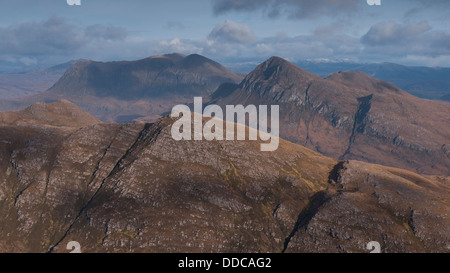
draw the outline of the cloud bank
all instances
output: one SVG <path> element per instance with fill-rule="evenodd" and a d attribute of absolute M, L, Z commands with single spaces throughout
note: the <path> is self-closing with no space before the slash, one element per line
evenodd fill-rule
<path fill-rule="evenodd" d="M 160 39 L 149 36 L 130 36 L 126 29 L 109 25 L 99 25 L 79 26 L 70 22 L 63 18 L 53 16 L 41 22 L 31 22 L 0 27 L 0 64 L 4 63 L 28 66 L 62 63 L 74 59 L 92 59 L 102 61 L 140 59 L 149 56 L 176 52 L 186 54 L 198 53 L 224 63 L 260 62 L 274 55 L 294 61 L 305 59 L 314 59 L 349 60 L 357 62 L 372 62 L 387 61 L 407 64 L 418 63 L 425 65 L 444 65 L 450 62 L 450 30 L 436 30 L 426 21 L 403 23 L 392 21 L 380 22 L 373 25 L 362 36 L 354 36 L 319 27 L 312 34 L 292 36 L 282 33 L 264 37 L 257 37 L 249 25 L 228 20 L 211 27 L 203 39 L 184 39 L 177 37 L 166 39 Z M 174 22 L 173 27 L 182 27 Z M 255 0 L 251 3 L 261 2 Z"/>
<path fill-rule="evenodd" d="M 366 48 L 367 54 L 388 54 L 392 56 L 401 57 L 415 56 L 425 58 L 434 58 L 447 55 L 450 56 L 450 31 L 434 30 L 426 21 L 415 23 L 398 23 L 391 21 L 379 23 L 371 27 L 367 33 L 361 37 L 361 42 Z"/>
<path fill-rule="evenodd" d="M 358 11 L 363 3 L 361 0 L 342 0 L 338 1 L 334 0 L 213 0 L 213 10 L 216 15 L 222 14 L 233 11 L 244 12 L 262 11 L 264 13 L 268 16 L 274 18 L 285 15 L 291 18 L 299 19 L 306 18 L 312 18 L 327 15 L 336 15 L 340 13 L 349 14 Z"/>

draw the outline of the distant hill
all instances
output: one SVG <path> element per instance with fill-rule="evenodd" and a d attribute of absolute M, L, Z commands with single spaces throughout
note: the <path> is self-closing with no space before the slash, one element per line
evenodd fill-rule
<path fill-rule="evenodd" d="M 102 122 L 96 119 L 76 105 L 66 100 L 60 101 L 48 104 L 40 102 L 32 105 L 23 110 L 12 112 L 0 112 L 0 126 L 23 126 L 27 125 L 31 126 L 46 125 L 64 127 L 82 127 L 94 124 L 100 123 Z"/>
<path fill-rule="evenodd" d="M 45 91 L 55 84 L 70 67 L 78 61 L 71 61 L 66 63 L 54 66 L 46 69 L 25 73 L 9 74 L 0 74 L 0 99 L 4 99 L 19 98 L 37 94 Z"/>
<path fill-rule="evenodd" d="M 175 95 L 192 97 L 196 95 L 206 96 L 214 92 L 221 83 L 228 82 L 239 82 L 242 78 L 221 65 L 209 59 L 197 54 L 186 56 L 179 54 L 169 54 L 169 55 L 149 57 L 143 60 L 105 63 L 89 61 L 79 62 L 70 69 L 64 75 L 53 87 L 49 89 L 49 93 L 60 95 L 88 95 L 100 97 L 110 97 L 127 100 L 158 97 L 162 98 Z"/>
<path fill-rule="evenodd" d="M 365 73 L 374 78 L 389 82 L 412 94 L 421 98 L 450 101 L 450 68 L 410 66 L 405 66 L 392 63 L 368 64 L 364 64 L 341 62 L 323 62 L 301 61 L 295 64 L 309 71 L 324 78 L 334 73 L 341 71 L 360 71 Z"/>

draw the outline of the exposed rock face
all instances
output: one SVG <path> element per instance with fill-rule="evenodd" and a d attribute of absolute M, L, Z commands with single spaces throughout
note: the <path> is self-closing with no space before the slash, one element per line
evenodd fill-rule
<path fill-rule="evenodd" d="M 24 108 L 36 102 L 51 102 L 57 100 L 66 99 L 75 103 L 100 120 L 107 122 L 128 122 L 142 118 L 153 121 L 163 113 L 168 112 L 175 105 L 191 102 L 194 96 L 200 96 L 207 97 L 217 89 L 222 83 L 239 83 L 243 77 L 234 73 L 218 63 L 197 54 L 186 56 L 179 54 L 170 54 L 162 56 L 155 56 L 136 61 L 110 62 L 106 63 L 90 61 L 81 61 L 75 64 L 47 91 L 35 96 L 12 100 L 4 100 L 0 102 L 0 110 L 9 111 Z"/>
<path fill-rule="evenodd" d="M 328 158 L 301 146 L 282 140 L 278 150 L 272 153 L 260 152 L 260 141 L 173 141 L 170 132 L 173 119 L 165 118 L 153 124 L 95 124 L 85 127 L 25 126 L 0 126 L 0 250 L 10 252 L 68 252 L 65 247 L 69 241 L 79 241 L 83 252 L 343 252 L 366 252 L 365 247 L 369 241 L 378 240 L 386 252 L 449 252 L 450 217 L 449 212 L 450 196 L 449 181 L 445 178 L 426 178 L 407 171 L 354 161 L 342 162 Z"/>
<path fill-rule="evenodd" d="M 335 158 L 360 160 L 412 170 L 421 173 L 450 175 L 450 158 L 444 147 L 449 147 L 450 131 L 450 103 L 424 100 L 415 97 L 389 83 L 374 79 L 361 72 L 341 72 L 324 79 L 316 76 L 278 57 L 273 57 L 259 66 L 243 80 L 240 85 L 221 87 L 213 97 L 212 103 L 223 105 L 231 104 L 280 105 L 280 136 Z"/>

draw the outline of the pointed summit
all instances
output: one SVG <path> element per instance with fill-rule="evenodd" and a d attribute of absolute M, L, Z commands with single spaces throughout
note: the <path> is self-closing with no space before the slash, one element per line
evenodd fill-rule
<path fill-rule="evenodd" d="M 274 56 L 261 64 L 244 79 L 240 86 L 243 91 L 260 97 L 273 98 L 276 102 L 285 101 L 300 100 L 300 97 L 305 97 L 304 92 L 312 81 L 321 79 L 321 78 L 301 68 L 282 58 Z"/>
<path fill-rule="evenodd" d="M 273 78 L 277 78 L 287 76 L 292 76 L 299 77 L 303 80 L 308 80 L 319 79 L 319 77 L 309 72 L 286 60 L 280 57 L 274 56 L 264 62 L 255 69 L 251 74 L 255 73 L 259 75 L 263 74 L 264 78 L 267 80 Z"/>

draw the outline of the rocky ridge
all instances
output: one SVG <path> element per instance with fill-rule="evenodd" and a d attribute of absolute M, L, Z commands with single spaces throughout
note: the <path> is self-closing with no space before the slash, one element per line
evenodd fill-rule
<path fill-rule="evenodd" d="M 8 252 L 68 252 L 65 247 L 69 241 L 79 241 L 83 252 L 367 252 L 365 246 L 370 241 L 379 240 L 384 252 L 449 252 L 450 219 L 449 214 L 450 191 L 448 177 L 425 177 L 408 171 L 355 161 L 340 161 L 329 158 L 296 144 L 281 139 L 279 150 L 271 153 L 260 152 L 260 141 L 174 141 L 170 133 L 172 119 L 166 117 L 153 124 L 109 124 L 99 123 L 81 127 L 35 126 L 0 126 L 0 250 Z"/>

